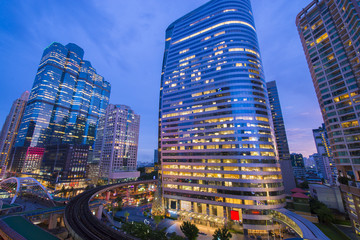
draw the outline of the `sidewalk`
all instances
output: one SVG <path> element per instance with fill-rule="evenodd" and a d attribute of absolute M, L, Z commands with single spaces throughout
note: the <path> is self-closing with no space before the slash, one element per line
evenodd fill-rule
<path fill-rule="evenodd" d="M 356 236 L 356 235 L 353 230 L 351 226 L 340 225 L 336 224 L 337 227 L 351 239 L 355 240 L 359 240 L 360 238 L 360 237 Z"/>

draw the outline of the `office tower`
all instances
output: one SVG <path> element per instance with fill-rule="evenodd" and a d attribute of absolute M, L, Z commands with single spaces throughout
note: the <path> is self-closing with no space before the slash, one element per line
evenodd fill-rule
<path fill-rule="evenodd" d="M 0 135 L 0 166 L 1 170 L 0 175 L 0 179 L 5 178 L 6 168 L 10 155 L 12 149 L 17 136 L 20 124 L 24 111 L 27 102 L 29 97 L 29 92 L 25 91 L 20 98 L 15 100 L 13 103 L 9 113 L 2 128 Z"/>
<path fill-rule="evenodd" d="M 311 154 L 308 158 L 304 158 L 306 157 L 302 158 L 304 159 L 304 163 L 306 170 L 312 169 L 316 169 L 316 166 L 315 161 L 312 156 Z"/>
<path fill-rule="evenodd" d="M 41 166 L 41 172 L 46 173 L 50 173 L 46 180 L 50 182 L 57 183 L 64 183 L 63 185 L 71 187 L 74 184 L 71 182 L 78 182 L 85 181 L 86 167 L 88 159 L 89 149 L 89 145 L 63 144 L 56 145 L 51 145 L 47 146 L 45 151 L 43 155 L 44 156 L 44 160 Z M 27 170 L 22 172 L 28 172 Z"/>
<path fill-rule="evenodd" d="M 326 129 L 324 124 L 322 124 L 322 126 L 317 129 L 313 129 L 313 134 L 319 158 L 317 165 L 318 165 L 318 169 L 321 172 L 322 176 L 326 181 L 328 183 L 332 185 L 336 183 L 337 177 L 337 170 L 334 163 L 330 146 L 329 140 Z"/>
<path fill-rule="evenodd" d="M 140 116 L 136 114 L 130 107 L 123 105 L 117 105 L 109 104 L 103 117 L 101 117 L 99 121 L 98 134 L 95 145 L 94 154 L 94 159 L 100 159 L 100 177 L 109 182 L 115 182 L 120 179 L 129 178 L 134 178 L 139 177 L 139 172 L 136 171 L 137 163 L 137 156 L 140 120 Z"/>
<path fill-rule="evenodd" d="M 319 177 L 324 179 L 324 181 L 327 181 L 327 176 L 325 168 L 325 166 L 322 155 L 318 154 L 320 153 L 315 153 L 315 154 L 308 156 L 314 160 L 315 164 L 316 173 L 318 176 Z"/>
<path fill-rule="evenodd" d="M 357 234 L 360 234 L 360 208 L 356 206 L 360 201 L 360 181 L 359 177 L 360 161 L 360 128 L 359 124 L 360 110 L 360 89 L 358 83 L 360 79 L 360 66 L 359 31 L 360 11 L 358 1 L 352 0 L 319 0 L 311 3 L 300 12 L 296 19 L 296 23 L 309 67 L 332 150 L 334 159 L 339 176 L 342 180 L 341 189 L 347 210 L 350 216 L 352 224 Z"/>
<path fill-rule="evenodd" d="M 296 179 L 304 179 L 306 178 L 306 174 L 304 161 L 303 156 L 302 154 L 294 153 L 293 152 L 290 156 L 292 164 L 293 171 Z"/>
<path fill-rule="evenodd" d="M 294 176 L 291 162 L 289 149 L 287 139 L 284 122 L 281 109 L 280 100 L 277 88 L 276 81 L 267 82 L 267 90 L 268 92 L 271 111 L 274 128 L 277 147 L 280 164 L 284 184 L 285 192 L 286 194 L 291 195 L 291 190 L 296 188 L 296 184 Z"/>
<path fill-rule="evenodd" d="M 88 181 L 92 184 L 97 184 L 99 179 L 100 166 L 100 162 L 88 162 L 86 166 L 86 177 Z"/>
<path fill-rule="evenodd" d="M 83 148 L 79 145 L 86 145 L 91 148 L 94 143 L 98 118 L 104 114 L 109 100 L 110 90 L 110 84 L 104 80 L 102 76 L 98 75 L 90 62 L 83 59 L 84 51 L 77 45 L 70 43 L 65 46 L 59 43 L 53 43 L 44 50 L 44 51 L 20 127 L 19 133 L 16 140 L 15 149 L 11 165 L 12 171 L 21 172 L 39 173 L 39 163 L 41 163 L 41 168 L 45 170 L 45 175 L 53 175 L 52 170 L 56 171 L 56 174 L 60 174 L 64 169 L 53 163 L 60 161 L 64 161 L 57 153 L 60 151 L 64 153 L 68 151 L 80 150 L 79 154 L 83 154 Z M 56 159 L 43 158 L 45 153 Z M 65 145 L 70 149 L 64 150 Z"/>
<path fill-rule="evenodd" d="M 158 149 L 155 149 L 154 152 L 154 165 L 158 163 L 159 159 L 158 161 L 159 156 L 158 153 Z"/>
<path fill-rule="evenodd" d="M 196 223 L 214 226 L 222 225 L 228 220 L 234 220 L 237 224 L 242 223 L 246 234 L 261 234 L 278 227 L 273 225 L 270 214 L 271 209 L 279 208 L 285 206 L 285 197 L 279 161 L 276 156 L 274 134 L 270 124 L 271 115 L 251 6 L 249 0 L 233 1 L 213 0 L 172 23 L 166 31 L 165 47 L 160 94 L 160 115 L 159 122 L 160 142 L 159 151 L 162 167 L 162 178 L 165 207 L 179 213 L 181 219 L 187 219 L 188 212 Z"/>

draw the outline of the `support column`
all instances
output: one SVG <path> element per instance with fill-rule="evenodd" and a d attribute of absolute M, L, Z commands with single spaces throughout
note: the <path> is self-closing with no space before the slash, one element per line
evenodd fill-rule
<path fill-rule="evenodd" d="M 60 216 L 60 227 L 65 227 L 64 219 L 63 215 L 61 218 Z"/>
<path fill-rule="evenodd" d="M 49 218 L 49 222 L 48 227 L 49 230 L 54 229 L 57 227 L 57 222 L 58 214 L 51 214 Z"/>
<path fill-rule="evenodd" d="M 109 201 L 111 192 L 109 190 L 106 194 L 106 201 Z"/>
<path fill-rule="evenodd" d="M 100 220 L 102 216 L 103 209 L 103 205 L 100 205 L 97 210 L 96 215 L 96 217 Z"/>

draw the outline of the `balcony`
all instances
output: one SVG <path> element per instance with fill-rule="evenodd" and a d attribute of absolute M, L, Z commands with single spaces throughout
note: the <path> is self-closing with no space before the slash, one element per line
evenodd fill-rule
<path fill-rule="evenodd" d="M 340 184 L 341 191 L 344 192 L 350 193 L 360 197 L 360 182 L 349 181 L 349 185 Z"/>

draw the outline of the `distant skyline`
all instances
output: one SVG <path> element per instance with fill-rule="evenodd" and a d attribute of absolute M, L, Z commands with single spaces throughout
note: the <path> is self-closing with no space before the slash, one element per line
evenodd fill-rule
<path fill-rule="evenodd" d="M 24 1 L 0 1 L 0 64 L 2 72 L 0 95 L 0 127 L 3 124 L 13 102 L 23 91 L 31 89 L 43 50 L 54 41 L 64 44 L 72 42 L 83 48 L 85 52 L 85 59 L 91 60 L 92 66 L 112 84 L 112 89 L 110 103 L 128 105 L 141 117 L 138 162 L 152 161 L 157 143 L 157 125 L 160 78 L 166 27 L 178 18 L 208 1 L 205 0 L 141 0 L 127 1 L 105 0 L 101 1 L 89 0 L 70 1 L 70 0 L 48 2 L 32 0 Z M 295 17 L 311 0 L 299 0 L 291 1 L 281 0 L 275 1 L 257 0 L 252 2 L 258 37 L 267 81 L 277 80 L 278 89 L 289 143 L 290 151 L 308 156 L 316 152 L 312 130 L 319 127 L 323 121 L 321 115 L 315 92 L 295 24 Z"/>

